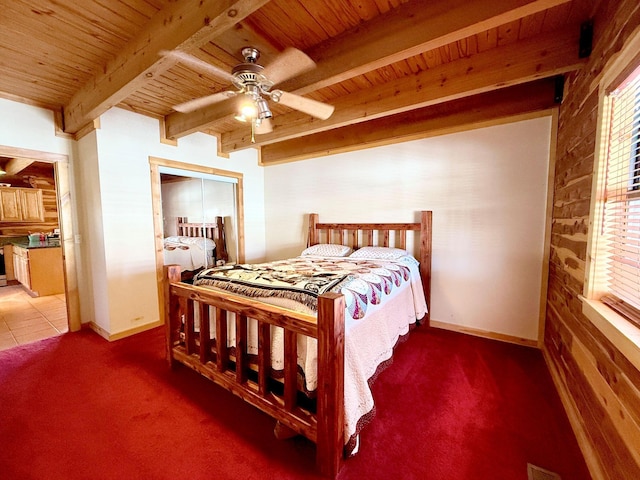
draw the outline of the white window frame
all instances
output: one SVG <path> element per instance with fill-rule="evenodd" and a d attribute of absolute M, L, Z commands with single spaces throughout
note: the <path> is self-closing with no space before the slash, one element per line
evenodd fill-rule
<path fill-rule="evenodd" d="M 602 296 L 608 292 L 602 275 L 597 274 L 603 267 L 604 255 L 598 255 L 598 249 L 604 248 L 600 239 L 599 227 L 602 223 L 606 175 L 606 145 L 604 121 L 610 117 L 610 100 L 607 93 L 612 85 L 633 62 L 637 62 L 637 56 L 640 49 L 640 29 L 636 29 L 620 52 L 612 57 L 606 65 L 598 82 L 599 92 L 598 121 L 596 135 L 596 144 L 590 212 L 589 234 L 588 239 L 585 278 L 582 300 L 582 312 L 625 356 L 636 368 L 640 369 L 640 329 L 599 300 Z"/>

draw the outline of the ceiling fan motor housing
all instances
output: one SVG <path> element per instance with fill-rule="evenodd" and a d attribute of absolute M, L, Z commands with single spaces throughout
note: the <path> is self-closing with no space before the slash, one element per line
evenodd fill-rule
<path fill-rule="evenodd" d="M 267 92 L 274 85 L 262 73 L 264 66 L 254 63 L 241 63 L 233 68 L 232 73 L 234 80 L 234 85 L 241 90 L 245 90 L 247 86 L 253 85 L 254 86 L 258 86 L 262 91 Z"/>

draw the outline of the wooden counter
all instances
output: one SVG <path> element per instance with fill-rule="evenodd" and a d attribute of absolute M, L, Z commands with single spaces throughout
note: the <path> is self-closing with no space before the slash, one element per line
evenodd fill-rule
<path fill-rule="evenodd" d="M 13 267 L 15 278 L 20 282 L 30 295 L 35 296 L 44 296 L 64 293 L 64 281 L 62 251 L 60 246 L 51 246 L 36 248 L 15 244 L 13 246 Z"/>

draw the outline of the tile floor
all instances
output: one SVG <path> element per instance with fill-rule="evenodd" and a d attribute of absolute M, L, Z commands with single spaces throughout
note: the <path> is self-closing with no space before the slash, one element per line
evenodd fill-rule
<path fill-rule="evenodd" d="M 68 332 L 68 326 L 65 295 L 61 294 L 35 298 L 28 295 L 20 285 L 0 287 L 0 350 L 4 350 L 18 345 L 32 342 Z"/>

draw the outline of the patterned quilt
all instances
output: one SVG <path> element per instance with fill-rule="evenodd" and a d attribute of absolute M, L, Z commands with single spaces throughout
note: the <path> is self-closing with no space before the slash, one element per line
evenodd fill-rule
<path fill-rule="evenodd" d="M 207 269 L 199 273 L 194 280 L 194 285 L 207 285 L 250 297 L 272 297 L 285 298 L 303 304 L 312 311 L 317 311 L 317 296 L 329 292 L 341 292 L 346 296 L 347 312 L 352 319 L 360 319 L 365 315 L 369 306 L 380 304 L 383 296 L 391 294 L 392 289 L 410 280 L 410 269 L 408 265 L 371 260 L 304 256 L 261 264 L 240 264 Z"/>

